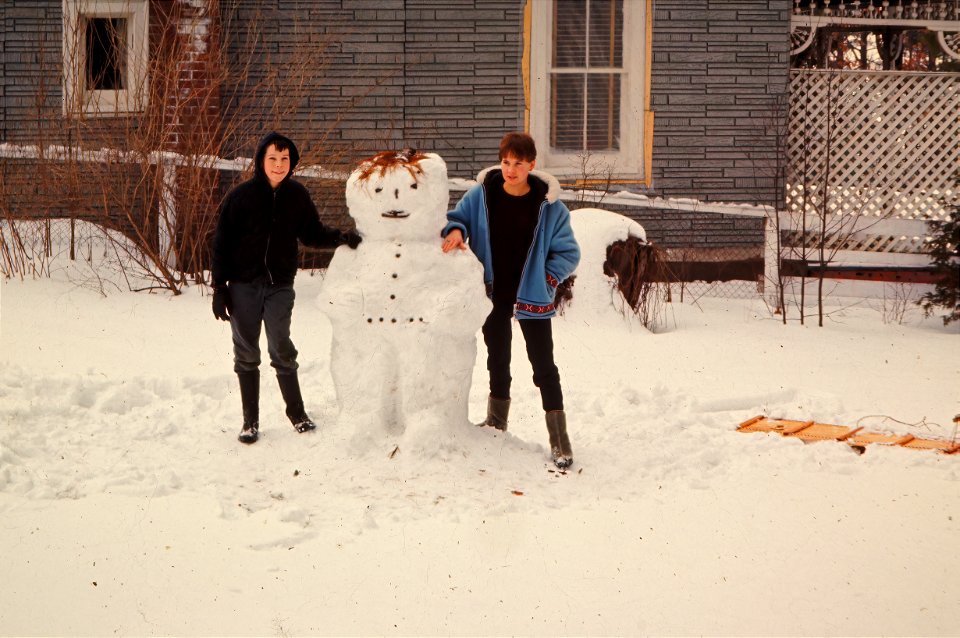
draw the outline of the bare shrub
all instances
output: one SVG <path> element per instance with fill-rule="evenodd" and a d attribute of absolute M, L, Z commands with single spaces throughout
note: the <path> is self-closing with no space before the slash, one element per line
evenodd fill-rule
<path fill-rule="evenodd" d="M 909 284 L 897 283 L 884 285 L 881 310 L 883 323 L 901 325 L 904 321 L 908 311 L 914 304 L 914 299 L 916 295 L 914 291 L 915 287 Z"/>
<path fill-rule="evenodd" d="M 653 329 L 663 314 L 666 301 L 668 276 L 665 251 L 658 246 L 634 237 L 629 237 L 625 240 L 616 241 L 607 248 L 606 260 L 603 266 L 605 274 L 615 279 L 616 286 L 629 307 L 645 327 Z"/>
<path fill-rule="evenodd" d="M 37 58 L 41 62 L 33 92 L 35 115 L 24 157 L 8 158 L 0 183 L 0 220 L 60 217 L 86 220 L 132 239 L 116 246 L 145 287 L 177 291 L 191 281 L 203 282 L 209 259 L 209 246 L 222 193 L 236 180 L 250 175 L 251 169 L 223 159 L 251 146 L 269 129 L 285 129 L 296 113 L 297 128 L 311 131 L 310 146 L 300 155 L 304 166 L 323 158 L 326 164 L 337 164 L 350 149 L 338 150 L 328 141 L 343 115 L 325 113 L 322 123 L 312 110 L 304 108 L 314 84 L 321 81 L 331 59 L 328 52 L 338 36 L 309 34 L 293 28 L 279 51 L 263 45 L 267 11 L 235 0 L 201 0 L 188 3 L 151 4 L 153 10 L 146 86 L 136 106 L 125 110 L 97 102 L 61 104 L 51 98 L 50 78 L 60 76 L 60 67 L 81 68 L 82 60 L 65 60 L 45 54 L 42 40 Z M 43 254 L 34 250 L 13 224 L 0 224 L 0 266 L 5 276 L 36 276 L 46 272 Z M 56 186 L 31 192 L 23 204 L 14 203 L 16 187 L 6 177 L 19 170 L 22 184 L 40 180 Z M 85 20 L 78 20 L 66 40 L 86 41 Z M 108 41 L 123 41 L 119 27 L 108 21 L 103 30 Z M 82 55 L 82 47 L 65 47 L 66 55 Z M 242 9 L 243 25 L 235 22 Z M 67 99 L 79 99 L 75 90 Z"/>

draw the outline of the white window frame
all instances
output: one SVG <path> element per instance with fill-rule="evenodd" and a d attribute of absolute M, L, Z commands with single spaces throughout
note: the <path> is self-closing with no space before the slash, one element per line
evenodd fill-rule
<path fill-rule="evenodd" d="M 147 89 L 149 34 L 149 0 L 63 0 L 63 57 L 64 73 L 63 114 L 80 114 L 93 117 L 107 117 L 144 111 L 147 103 Z M 123 18 L 127 20 L 125 90 L 86 90 L 85 85 L 86 52 L 85 33 L 81 33 L 82 18 Z"/>
<path fill-rule="evenodd" d="M 565 152 L 550 147 L 550 77 L 553 46 L 553 0 L 531 0 L 531 97 L 529 131 L 536 141 L 538 148 L 537 166 L 560 176 L 583 176 L 584 160 L 588 157 L 593 170 L 603 174 L 644 178 L 644 98 L 647 3 L 640 0 L 623 0 L 623 62 L 620 113 L 620 149 L 616 151 L 595 151 Z"/>

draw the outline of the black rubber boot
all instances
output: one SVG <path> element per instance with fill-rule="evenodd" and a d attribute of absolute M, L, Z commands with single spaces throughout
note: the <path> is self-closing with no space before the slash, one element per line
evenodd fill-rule
<path fill-rule="evenodd" d="M 545 414 L 549 437 L 553 461 L 556 466 L 561 469 L 566 469 L 572 465 L 572 451 L 567 432 L 566 423 L 565 412 L 561 410 L 550 411 Z"/>
<path fill-rule="evenodd" d="M 277 374 L 278 384 L 286 406 L 286 414 L 297 431 L 301 433 L 317 428 L 315 424 L 306 413 L 305 410 L 297 374 L 295 372 L 292 374 Z"/>
<path fill-rule="evenodd" d="M 260 378 L 259 371 L 242 372 L 238 373 L 243 415 L 243 426 L 237 440 L 247 444 L 252 444 L 258 440 L 259 420 L 259 392 Z"/>
<path fill-rule="evenodd" d="M 483 422 L 477 425 L 493 427 L 502 431 L 506 431 L 508 422 L 508 417 L 511 399 L 499 399 L 489 395 L 488 400 L 487 418 Z"/>

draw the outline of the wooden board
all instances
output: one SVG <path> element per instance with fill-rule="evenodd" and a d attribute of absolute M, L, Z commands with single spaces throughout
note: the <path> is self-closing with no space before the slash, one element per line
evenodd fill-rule
<path fill-rule="evenodd" d="M 737 429 L 741 432 L 772 432 L 809 442 L 829 440 L 843 442 L 855 448 L 863 448 L 867 445 L 876 444 L 924 450 L 936 450 L 946 454 L 956 454 L 960 449 L 960 444 L 946 440 L 917 438 L 912 435 L 887 434 L 865 431 L 862 427 L 853 428 L 844 426 L 820 423 L 813 421 L 803 421 L 783 419 L 771 419 L 765 416 L 756 416 L 740 424 Z"/>

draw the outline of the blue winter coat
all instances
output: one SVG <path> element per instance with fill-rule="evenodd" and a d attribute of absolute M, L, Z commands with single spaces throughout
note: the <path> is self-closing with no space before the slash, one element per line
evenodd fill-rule
<path fill-rule="evenodd" d="M 514 315 L 520 319 L 545 319 L 556 315 L 554 303 L 556 288 L 573 273 L 580 260 L 580 250 L 570 225 L 570 213 L 565 204 L 559 200 L 560 185 L 554 177 L 541 171 L 531 171 L 528 180 L 538 180 L 546 186 L 546 196 L 540 207 L 533 240 L 521 275 Z M 477 177 L 478 184 L 470 189 L 447 216 L 448 222 L 440 234 L 445 237 L 453 228 L 460 229 L 473 252 L 483 265 L 484 279 L 488 291 L 492 291 L 493 276 L 492 257 L 490 245 L 488 200 L 485 179 L 490 172 L 500 172 L 499 166 L 483 170 Z"/>

